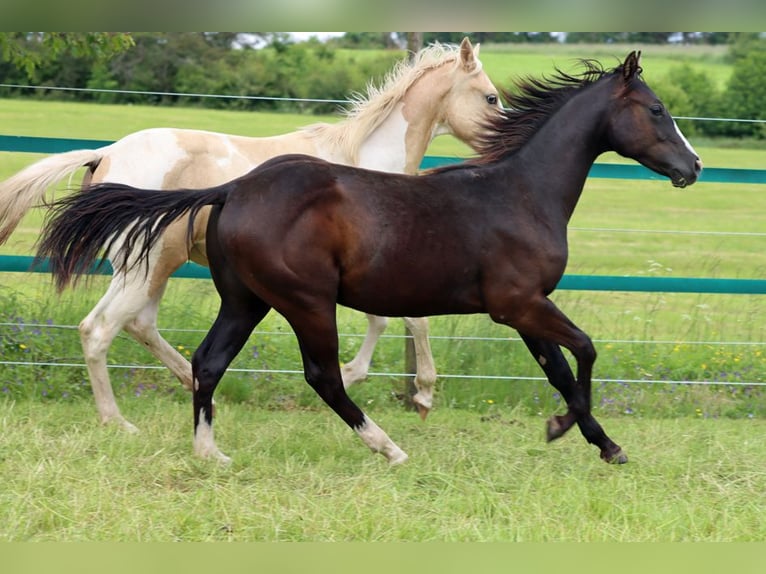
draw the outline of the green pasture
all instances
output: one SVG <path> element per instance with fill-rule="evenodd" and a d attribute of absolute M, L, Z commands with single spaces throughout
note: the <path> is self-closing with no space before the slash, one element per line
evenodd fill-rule
<path fill-rule="evenodd" d="M 142 430 L 136 437 L 98 425 L 75 326 L 105 292 L 110 277 L 99 276 L 58 296 L 45 274 L 1 273 L 0 280 L 0 468 L 0 540 L 13 541 L 299 541 L 753 541 L 765 538 L 766 453 L 763 440 L 766 399 L 759 383 L 766 381 L 766 302 L 763 296 L 557 291 L 552 299 L 595 340 L 599 356 L 594 373 L 593 410 L 608 432 L 629 453 L 629 465 L 606 466 L 575 429 L 558 443 L 544 444 L 544 419 L 565 408 L 514 332 L 482 316 L 432 317 L 431 340 L 439 376 L 435 409 L 425 423 L 402 408 L 403 324 L 395 319 L 376 352 L 370 379 L 349 393 L 412 457 L 402 468 L 389 468 L 381 456 L 371 454 L 303 382 L 296 344 L 285 321 L 273 313 L 258 328 L 218 388 L 216 430 L 219 447 L 235 460 L 229 468 L 192 457 L 190 398 L 172 376 L 127 335 L 119 336 L 109 354 L 111 380 L 124 414 Z M 703 183 L 679 191 L 666 182 L 590 179 L 571 224 L 569 274 L 763 279 L 766 275 L 766 195 L 762 186 Z M 144 127 L 177 126 L 257 136 L 285 132 L 316 121 L 338 121 L 333 117 L 0 99 L 0 134 L 113 140 Z M 212 322 L 219 301 L 210 280 L 173 279 L 161 306 L 159 324 L 168 341 L 189 358 Z M 510 73 L 539 73 L 578 57 L 621 58 L 631 47 L 546 46 L 546 53 L 521 45 L 504 48 L 482 46 L 482 59 L 498 84 Z M 728 70 L 719 49 L 643 48 L 647 80 L 686 57 L 724 82 Z M 766 151 L 752 142 L 692 141 L 707 166 L 764 169 Z M 366 324 L 360 313 L 340 308 L 341 360 L 348 361 L 358 349 Z M 32 255 L 43 213 L 33 210 L 0 254 Z M 0 152 L 0 179 L 6 178 L 42 155 Z M 429 148 L 429 155 L 468 155 L 468 150 L 450 137 L 441 137 Z M 682 385 L 683 381 L 727 381 L 734 384 Z M 598 161 L 626 161 L 609 154 Z M 62 184 L 59 194 L 78 181 Z"/>
<path fill-rule="evenodd" d="M 766 300 L 764 296 L 558 291 L 551 298 L 594 339 L 599 354 L 594 373 L 594 412 L 632 461 L 623 467 L 606 466 L 576 430 L 554 444 L 543 443 L 544 419 L 565 408 L 514 332 L 482 316 L 432 317 L 431 340 L 439 376 L 435 409 L 425 423 L 401 407 L 404 365 L 401 321 L 394 320 L 376 352 L 369 381 L 349 393 L 412 457 L 405 466 L 393 469 L 361 443 L 303 382 L 296 344 L 285 321 L 273 313 L 260 325 L 218 388 L 218 445 L 235 460 L 228 468 L 192 457 L 190 395 L 128 335 L 119 336 L 109 354 L 111 379 L 123 413 L 143 431 L 134 437 L 97 424 L 76 327 L 106 289 L 110 277 L 98 276 L 58 296 L 46 274 L 0 273 L 0 481 L 0 540 L 119 541 L 251 540 L 484 541 L 748 541 L 765 539 L 763 430 L 766 402 L 760 383 L 766 381 Z M 766 191 L 763 186 L 703 183 L 678 191 L 667 182 L 590 179 L 571 224 L 569 274 L 763 279 L 766 275 Z M 144 127 L 177 126 L 259 136 L 285 132 L 310 123 L 339 118 L 270 113 L 49 102 L 0 99 L 0 134 L 113 140 Z M 210 280 L 173 279 L 160 308 L 159 325 L 168 341 L 189 358 L 212 322 L 219 301 Z M 498 84 L 506 75 L 543 72 L 577 57 L 619 58 L 635 47 L 511 46 L 482 46 L 481 58 Z M 723 81 L 728 71 L 721 50 L 643 47 L 647 80 L 687 57 Z M 707 166 L 764 169 L 766 152 L 751 142 L 692 141 Z M 1 250 L 0 254 L 32 255 L 43 213 L 35 209 Z M 367 325 L 360 313 L 340 308 L 341 361 L 350 360 Z M 0 180 L 8 177 L 42 155 L 0 152 Z M 450 137 L 439 137 L 427 152 L 432 155 L 467 156 L 468 150 Z M 683 385 L 672 381 L 726 381 L 733 384 Z M 79 182 L 64 182 L 57 195 Z M 625 161 L 609 154 L 598 161 Z"/>
<path fill-rule="evenodd" d="M 490 77 L 499 85 L 510 85 L 510 81 L 515 77 L 529 75 L 537 76 L 543 73 L 550 73 L 556 67 L 569 72 L 577 69 L 577 61 L 581 59 L 597 59 L 606 67 L 619 64 L 631 50 L 641 50 L 645 77 L 650 83 L 671 73 L 672 69 L 682 63 L 686 63 L 706 73 L 720 88 L 724 87 L 731 71 L 730 63 L 726 61 L 727 46 L 703 46 L 592 44 L 526 44 L 487 45 L 481 47 L 480 56 Z"/>
<path fill-rule="evenodd" d="M 766 253 L 762 248 L 766 199 L 762 186 L 703 183 L 678 191 L 667 182 L 590 179 L 570 226 L 570 274 L 732 278 L 763 278 L 766 273 Z M 601 379 L 763 381 L 766 377 L 766 351 L 760 343 L 766 339 L 763 296 L 654 293 L 626 293 L 558 291 L 553 298 L 566 313 L 598 342 L 599 357 L 595 375 Z M 139 106 L 118 106 L 3 99 L 0 103 L 0 122 L 6 134 L 114 140 L 134 130 L 152 126 L 168 125 L 261 135 L 285 132 L 315 121 L 338 121 L 336 117 Z M 434 318 L 432 343 L 440 374 L 440 404 L 459 406 L 482 405 L 486 399 L 510 404 L 523 399 L 532 410 L 537 405 L 526 388 L 483 379 L 482 375 L 539 377 L 539 372 L 518 341 L 505 341 L 515 334 L 481 316 Z M 93 278 L 92 288 L 78 288 L 59 303 L 46 275 L 5 274 L 0 279 L 13 300 L 5 314 L 24 320 L 76 325 L 102 294 L 109 278 Z M 169 329 L 197 329 L 193 334 L 166 333 L 169 340 L 191 352 L 211 323 L 218 301 L 209 281 L 173 279 L 161 309 L 160 326 Z M 706 166 L 763 168 L 765 150 L 709 141 L 694 142 Z M 684 401 L 669 405 L 637 390 L 630 411 L 639 405 L 666 413 L 746 415 L 763 412 L 763 402 L 750 400 L 716 408 Z M 373 371 L 403 373 L 400 323 L 396 322 L 380 346 Z M 32 254 L 43 212 L 34 210 L 0 251 L 4 254 Z M 358 313 L 343 310 L 343 360 L 351 359 L 366 325 Z M 288 370 L 300 369 L 290 336 L 282 337 L 288 344 L 261 355 L 261 360 Z M 157 364 L 131 341 L 125 340 L 122 348 L 114 347 L 109 357 L 117 364 Z M 0 177 L 7 177 L 40 156 L 34 154 L 2 153 Z M 72 333 L 53 351 L 43 345 L 42 356 L 65 356 L 81 362 L 76 333 Z M 428 153 L 432 155 L 469 155 L 467 149 L 449 136 L 437 138 Z M 247 376 L 232 374 L 231 395 L 241 398 L 261 396 L 249 387 Z M 541 382 L 534 396 L 549 398 L 552 394 Z M 153 380 L 169 378 L 161 369 L 150 373 Z M 605 162 L 626 161 L 611 154 L 598 159 Z M 487 338 L 491 341 L 459 340 L 463 336 Z M 190 316 L 187 302 L 192 297 L 196 313 Z M 32 337 L 24 352 L 41 344 Z M 257 368 L 244 357 L 243 368 Z M 58 193 L 78 183 L 66 182 Z M 632 340 L 645 341 L 640 345 L 625 343 Z M 669 230 L 685 234 L 662 233 Z"/>

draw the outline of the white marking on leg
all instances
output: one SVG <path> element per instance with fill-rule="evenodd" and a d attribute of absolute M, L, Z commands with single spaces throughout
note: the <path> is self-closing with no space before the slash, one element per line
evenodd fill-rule
<path fill-rule="evenodd" d="M 545 366 L 547 362 L 547 360 L 545 356 L 541 355 L 538 357 L 538 361 L 541 366 Z"/>
<path fill-rule="evenodd" d="M 383 454 L 392 466 L 403 463 L 408 459 L 408 455 L 396 445 L 380 427 L 371 419 L 365 415 L 365 422 L 359 427 L 355 428 L 355 430 L 362 440 L 373 452 L 377 452 Z"/>
<path fill-rule="evenodd" d="M 223 454 L 218 448 L 215 443 L 214 438 L 213 428 L 205 419 L 205 412 L 203 408 L 200 413 L 200 421 L 196 428 L 194 433 L 193 446 L 194 453 L 201 458 L 214 459 L 226 464 L 231 463 L 231 458 Z"/>

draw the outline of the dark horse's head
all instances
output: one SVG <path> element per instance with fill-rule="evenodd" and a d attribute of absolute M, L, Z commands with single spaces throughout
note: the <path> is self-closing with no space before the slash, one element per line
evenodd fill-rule
<path fill-rule="evenodd" d="M 558 70 L 554 76 L 541 79 L 529 78 L 517 81 L 517 92 L 503 91 L 508 106 L 498 118 L 493 119 L 487 130 L 490 134 L 483 142 L 476 163 L 491 163 L 514 153 L 536 135 L 544 124 L 578 94 L 588 98 L 591 109 L 600 116 L 596 130 L 598 140 L 596 152 L 613 151 L 636 160 L 650 169 L 670 179 L 675 186 L 684 187 L 696 182 L 703 163 L 678 128 L 670 113 L 641 77 L 640 53 L 631 52 L 623 63 L 607 71 L 595 60 L 583 60 L 584 72 L 580 75 L 571 75 Z M 582 124 L 581 129 L 585 130 L 593 124 Z M 583 116 L 573 120 L 591 121 Z"/>
<path fill-rule="evenodd" d="M 607 128 L 609 141 L 613 150 L 622 155 L 633 158 L 654 171 L 669 178 L 674 186 L 683 187 L 693 184 L 697 179 L 702 168 L 702 161 L 682 133 L 667 109 L 655 94 L 640 77 L 641 69 L 639 62 L 640 53 L 632 52 L 621 66 L 616 70 L 618 87 L 614 95 L 613 109 Z"/>

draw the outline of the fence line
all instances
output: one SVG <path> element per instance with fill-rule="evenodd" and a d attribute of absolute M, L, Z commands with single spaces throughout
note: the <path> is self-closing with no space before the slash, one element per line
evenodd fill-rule
<path fill-rule="evenodd" d="M 77 92 L 85 92 L 115 94 L 180 97 L 237 100 L 264 101 L 308 103 L 334 103 L 344 105 L 354 104 L 352 100 L 347 100 L 312 98 L 280 97 L 272 96 L 256 96 L 221 94 L 177 92 L 92 88 L 83 88 L 56 86 L 38 86 L 19 84 L 0 83 L 0 88 L 7 88 L 33 90 L 43 90 Z M 736 122 L 741 123 L 766 123 L 766 120 L 757 119 L 685 116 L 672 116 L 677 120 L 702 121 Z"/>
<path fill-rule="evenodd" d="M 644 292 L 703 293 L 749 295 L 766 295 L 766 279 L 743 279 L 676 277 L 594 275 L 565 274 L 555 288 L 559 290 Z M 28 272 L 45 273 L 49 272 L 47 260 L 41 260 L 34 266 L 34 256 L 0 255 L 0 272 Z M 207 267 L 191 262 L 187 262 L 171 275 L 175 278 L 210 279 L 210 273 Z M 87 271 L 91 274 L 111 274 L 113 269 L 107 260 L 101 264 L 95 264 Z"/>
<path fill-rule="evenodd" d="M 724 346 L 766 346 L 766 342 L 756 341 L 708 341 L 694 340 L 646 339 L 642 340 L 632 339 L 600 339 L 594 338 L 592 342 L 600 344 L 688 345 L 695 346 L 703 345 Z M 500 337 L 478 336 L 433 335 L 429 334 L 429 340 L 500 342 L 522 342 L 522 338 L 512 336 Z M 78 330 L 78 325 L 65 325 L 49 323 L 34 323 L 0 322 L 0 327 L 10 327 L 18 330 L 27 329 L 43 329 Z M 157 328 L 161 332 L 206 334 L 209 330 L 172 327 Z M 255 329 L 251 334 L 258 336 L 293 336 L 293 332 L 285 331 L 268 331 Z M 411 335 L 383 333 L 379 338 L 383 339 L 412 339 Z M 338 337 L 363 339 L 366 335 L 361 333 L 349 333 L 339 332 Z"/>
<path fill-rule="evenodd" d="M 736 381 L 679 380 L 663 379 L 624 379 L 600 378 L 594 377 L 591 382 L 598 383 L 631 384 L 701 386 L 730 386 L 759 387 L 766 386 L 766 382 Z M 478 374 L 448 374 L 438 373 L 439 379 L 457 380 L 531 381 L 547 382 L 546 377 L 534 376 L 494 375 Z M 18 361 L 0 361 L 1 366 L 46 367 L 87 368 L 84 363 L 30 362 Z M 303 376 L 305 371 L 298 369 L 254 369 L 229 367 L 226 372 L 261 374 L 286 374 Z M 165 365 L 132 365 L 108 364 L 107 369 L 146 370 L 166 370 Z M 368 377 L 381 378 L 379 377 L 398 378 L 414 377 L 416 373 L 396 372 L 377 372 L 369 371 Z"/>
<path fill-rule="evenodd" d="M 286 101 L 300 103 L 327 103 L 352 104 L 350 100 L 284 97 L 266 96 L 254 96 L 176 92 L 107 89 L 91 88 L 80 88 L 53 86 L 37 86 L 0 83 L 0 88 L 8 88 L 38 90 L 46 90 L 80 92 L 107 93 L 118 94 L 184 97 L 230 99 L 251 100 L 278 101 L 281 102 Z"/>
<path fill-rule="evenodd" d="M 679 230 L 643 229 L 619 228 L 587 228 L 570 226 L 569 231 L 596 232 L 619 233 L 667 234 L 682 235 L 710 236 L 755 237 L 766 237 L 766 232 L 748 232 L 726 231 Z"/>
<path fill-rule="evenodd" d="M 759 387 L 766 386 L 766 382 L 748 381 L 694 380 L 605 378 L 593 377 L 595 383 L 701 386 L 726 386 Z M 594 339 L 593 343 L 603 343 L 697 345 L 734 346 L 765 346 L 764 342 L 740 341 L 693 341 Z M 532 376 L 475 374 L 456 374 L 439 372 L 438 377 L 442 380 L 484 380 L 507 381 L 547 381 L 546 377 Z M 0 360 L 0 366 L 28 367 L 87 368 L 86 363 L 47 361 L 22 361 Z M 451 336 L 428 336 L 433 340 L 477 341 L 486 342 L 522 342 L 521 338 L 512 336 L 504 337 Z M 303 376 L 303 369 L 267 369 L 232 367 L 227 372 L 259 374 L 285 374 Z M 41 323 L 23 323 L 1 322 L 0 327 L 6 327 L 30 329 L 51 329 L 76 330 L 78 326 Z M 166 370 L 165 365 L 129 364 L 108 364 L 107 369 L 124 370 Z M 416 373 L 381 371 L 370 371 L 367 376 L 373 378 L 399 378 L 414 377 Z M 164 332 L 207 333 L 205 329 L 171 328 L 158 329 Z M 252 335 L 294 336 L 292 332 L 280 331 L 256 331 Z M 381 338 L 398 339 L 412 338 L 407 335 L 383 334 Z M 340 338 L 361 338 L 365 335 L 354 333 L 339 333 Z"/>
<path fill-rule="evenodd" d="M 40 153 L 60 153 L 77 149 L 103 147 L 114 142 L 110 140 L 100 140 L 7 135 L 0 135 L 0 151 Z M 613 164 L 595 162 L 588 173 L 588 178 L 625 179 L 635 179 L 663 181 L 664 177 L 639 164 Z M 699 183 L 723 183 L 766 184 L 766 169 L 719 168 L 711 167 L 703 170 L 699 179 Z M 462 158 L 442 156 L 424 156 L 420 166 L 422 170 L 461 162 Z"/>
<path fill-rule="evenodd" d="M 564 275 L 557 289 L 697 293 L 766 294 L 766 280 L 752 279 L 727 279 Z M 111 141 L 0 135 L 0 151 L 16 151 L 40 153 L 58 153 L 75 149 L 108 145 Z M 755 170 L 720 168 L 707 168 L 699 182 L 753 183 L 766 184 L 766 170 Z M 595 164 L 589 176 L 614 179 L 661 179 L 658 175 L 639 165 L 613 164 Z M 723 381 L 691 381 L 640 379 L 619 379 L 593 378 L 595 383 L 616 383 L 686 385 L 766 386 L 765 382 Z M 572 231 L 638 233 L 673 233 L 691 235 L 722 235 L 764 237 L 766 233 L 752 232 L 723 232 L 596 228 L 580 228 L 572 227 Z M 598 343 L 756 346 L 764 343 L 744 341 L 677 341 L 593 340 Z M 544 377 L 523 376 L 440 374 L 439 378 L 446 380 L 472 380 L 545 381 Z M 33 258 L 21 256 L 0 256 L 0 271 L 29 272 Z M 86 368 L 84 363 L 0 361 L 0 365 L 27 367 L 32 366 L 78 368 Z M 209 277 L 208 268 L 188 262 L 173 276 L 177 277 L 200 278 Z M 460 161 L 458 158 L 427 156 L 421 165 L 423 169 Z M 232 372 L 287 374 L 302 375 L 302 370 L 279 370 L 230 368 Z M 490 341 L 521 341 L 517 338 L 465 337 L 432 336 L 431 339 L 448 339 Z M 0 326 L 73 329 L 77 326 L 34 324 L 0 323 Z M 160 365 L 112 365 L 107 368 L 116 369 L 153 370 L 167 368 Z M 415 373 L 371 372 L 369 377 L 412 377 Z M 695 119 L 709 121 L 743 121 L 720 118 L 680 118 L 676 119 Z M 163 331 L 206 332 L 201 330 L 170 328 Z M 98 272 L 111 273 L 111 266 L 105 264 Z M 203 94 L 174 94 L 201 97 L 216 97 Z M 382 335 L 391 338 L 406 338 L 406 335 Z M 363 337 L 356 334 L 340 334 L 341 337 Z M 34 271 L 46 272 L 45 265 L 37 267 Z M 274 332 L 270 334 L 292 335 L 288 333 Z M 331 100 L 299 100 L 327 102 Z M 254 96 L 250 99 L 268 99 Z"/>

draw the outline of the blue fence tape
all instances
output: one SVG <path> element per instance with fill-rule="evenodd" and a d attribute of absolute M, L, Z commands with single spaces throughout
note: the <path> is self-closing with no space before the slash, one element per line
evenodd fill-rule
<path fill-rule="evenodd" d="M 38 153 L 59 153 L 76 149 L 89 149 L 101 147 L 111 143 L 113 141 L 101 140 L 0 135 L 0 151 Z M 704 182 L 759 184 L 766 184 L 766 170 L 709 167 L 703 171 L 699 181 Z M 664 180 L 665 178 L 638 164 L 617 164 L 595 163 L 589 173 L 589 177 L 596 178 Z M 426 156 L 421 163 L 421 169 L 428 169 L 463 161 L 459 158 L 440 156 Z"/>
<path fill-rule="evenodd" d="M 556 288 L 564 290 L 618 291 L 742 294 L 766 294 L 766 280 L 669 277 L 642 277 L 575 275 L 565 275 Z M 107 145 L 112 141 L 100 140 L 0 135 L 0 151 L 40 153 L 59 153 L 76 149 L 95 148 Z M 723 168 L 705 168 L 699 182 L 714 182 L 760 184 L 766 183 L 766 170 Z M 595 163 L 588 177 L 619 179 L 665 179 L 640 165 L 634 164 L 613 164 Z M 33 268 L 33 258 L 29 256 L 12 256 L 0 256 L 0 272 L 49 272 L 47 262 L 43 261 Z M 193 263 L 186 263 L 174 273 L 172 277 L 205 279 L 211 277 L 206 267 Z M 421 164 L 422 170 L 459 162 L 459 158 L 439 156 L 426 156 Z M 106 262 L 99 267 L 91 268 L 90 273 L 112 274 L 111 264 Z"/>
<path fill-rule="evenodd" d="M 588 176 L 592 178 L 621 179 L 648 180 L 667 180 L 667 178 L 658 174 L 639 164 L 610 164 L 597 162 L 592 166 Z M 722 168 L 709 167 L 703 170 L 698 182 L 708 183 L 766 184 L 766 170 L 754 169 Z M 437 156 L 426 156 L 421 163 L 421 169 L 427 169 L 461 162 L 460 158 Z"/>
<path fill-rule="evenodd" d="M 672 277 L 643 277 L 566 274 L 556 288 L 562 290 L 646 292 L 711 293 L 724 294 L 766 294 L 766 280 L 752 279 L 731 279 Z M 0 272 L 31 272 L 46 273 L 50 271 L 46 259 L 33 267 L 34 258 L 30 256 L 0 255 Z M 209 268 L 191 262 L 180 267 L 172 276 L 178 278 L 210 279 Z M 112 274 L 112 266 L 107 262 L 100 266 L 95 265 L 89 270 L 89 274 Z"/>

